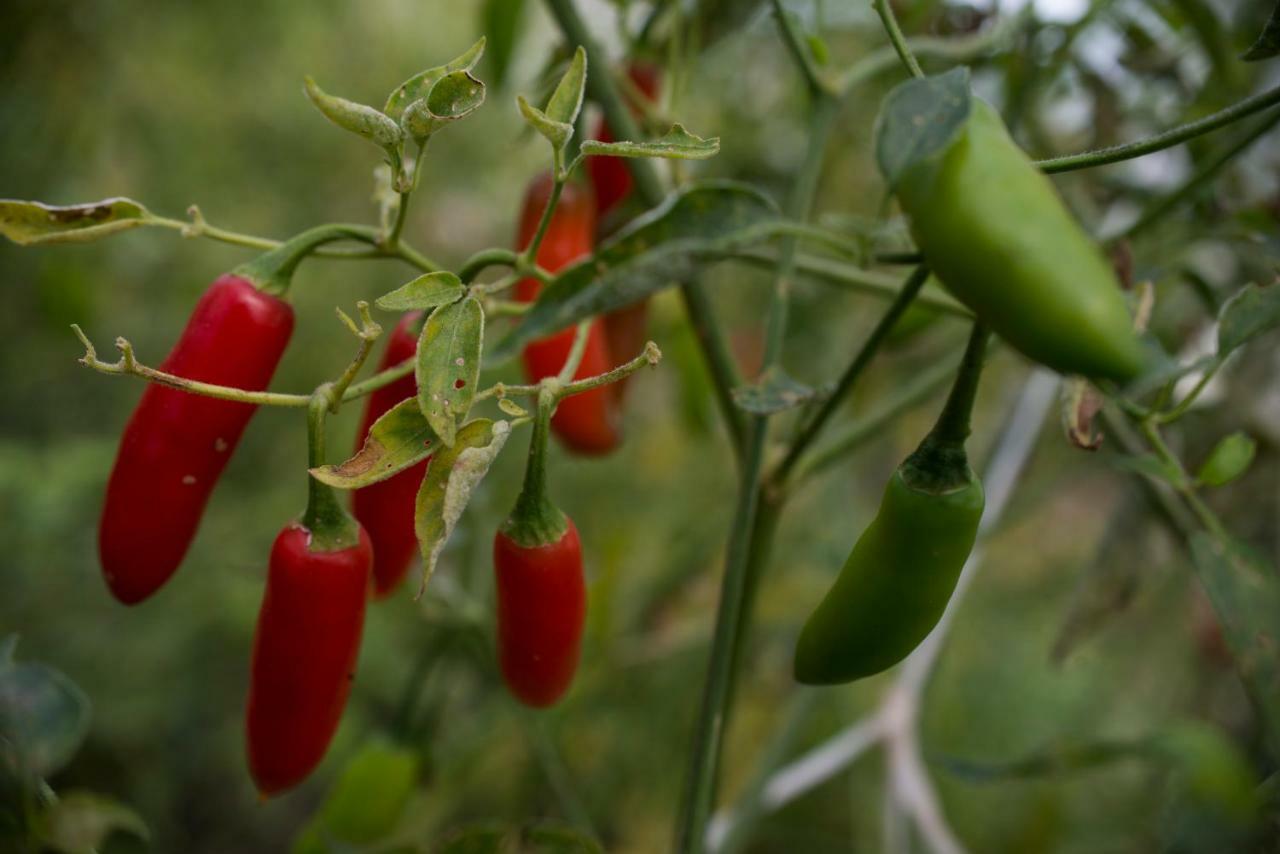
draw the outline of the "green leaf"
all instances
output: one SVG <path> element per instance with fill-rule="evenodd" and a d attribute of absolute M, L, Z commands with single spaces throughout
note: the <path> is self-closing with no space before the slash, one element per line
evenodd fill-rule
<path fill-rule="evenodd" d="M 444 127 L 469 115 L 484 103 L 486 90 L 484 83 L 473 76 L 469 70 L 461 70 L 445 75 L 432 88 L 428 96 L 409 105 L 401 118 L 402 126 L 420 145 L 431 135 Z"/>
<path fill-rule="evenodd" d="M 483 342 L 484 314 L 480 303 L 473 297 L 467 297 L 457 302 L 438 307 L 430 316 L 421 333 L 416 356 L 416 375 L 419 407 L 430 425 L 445 446 L 453 446 L 457 431 L 457 422 L 466 417 L 475 395 L 479 374 Z"/>
<path fill-rule="evenodd" d="M 1244 432 L 1237 432 L 1227 436 L 1218 443 L 1207 458 L 1197 474 L 1197 481 L 1208 486 L 1221 486 L 1237 478 L 1247 470 L 1255 455 L 1256 449 L 1256 442 Z"/>
<path fill-rule="evenodd" d="M 41 814 L 37 821 L 37 834 L 46 848 L 64 854 L 96 854 L 114 832 L 124 832 L 144 840 L 149 838 L 148 828 L 135 811 L 109 798 L 87 791 L 71 791 L 62 795 Z"/>
<path fill-rule="evenodd" d="M 19 245 L 93 241 L 118 232 L 149 224 L 155 219 L 141 204 L 130 199 L 118 197 L 81 205 L 54 206 L 32 201 L 12 200 L 0 200 L 0 234 Z"/>
<path fill-rule="evenodd" d="M 585 318 L 626 306 L 694 274 L 735 250 L 759 243 L 768 234 L 767 229 L 778 222 L 777 209 L 767 197 L 748 185 L 731 182 L 707 182 L 682 189 L 604 242 L 593 256 L 565 270 L 541 292 L 533 307 L 491 354 L 495 362 L 511 357 L 526 343 L 572 325 Z"/>
<path fill-rule="evenodd" d="M 423 590 L 433 573 L 440 554 L 451 533 L 466 507 L 474 491 L 503 447 L 510 433 L 510 423 L 501 420 L 494 422 L 487 419 L 477 419 L 466 424 L 460 429 L 452 447 L 444 449 L 433 459 L 416 498 L 415 511 L 415 529 L 423 557 Z"/>
<path fill-rule="evenodd" d="M 380 308 L 389 311 L 427 310 L 457 301 L 466 293 L 466 288 L 455 274 L 447 271 L 439 271 L 422 275 L 391 292 L 377 299 L 375 304 Z"/>
<path fill-rule="evenodd" d="M 422 71 L 406 80 L 391 93 L 383 109 L 384 114 L 397 120 L 411 104 L 426 97 L 438 81 L 447 75 L 455 72 L 472 70 L 484 54 L 486 40 L 483 36 L 465 52 L 447 64 Z"/>
<path fill-rule="evenodd" d="M 517 43 L 523 17 L 524 0 L 485 0 L 483 8 L 483 28 L 490 45 L 489 57 L 494 86 L 501 88 L 506 79 L 511 57 Z"/>
<path fill-rule="evenodd" d="M 1176 486 L 1181 480 L 1181 473 L 1172 465 L 1150 453 L 1133 456 L 1124 455 L 1114 458 L 1114 464 L 1121 468 L 1147 477 L 1157 482 Z"/>
<path fill-rule="evenodd" d="M 295 842 L 294 853 L 298 854 L 315 849 L 314 840 L 331 840 L 345 844 L 365 845 L 379 841 L 392 834 L 412 795 L 418 778 L 419 762 L 414 753 L 387 743 L 375 741 L 367 744 L 350 759 L 331 788 L 320 810 Z"/>
<path fill-rule="evenodd" d="M 439 445 L 438 438 L 422 413 L 416 397 L 406 399 L 389 410 L 372 425 L 361 449 L 351 458 L 341 463 L 322 466 L 310 470 L 311 475 L 323 483 L 341 489 L 357 489 L 386 479 L 414 465 L 432 454 Z"/>
<path fill-rule="evenodd" d="M 567 69 L 550 98 L 544 110 L 532 106 L 523 96 L 517 96 L 517 103 L 522 114 L 535 130 L 549 140 L 557 151 L 563 150 L 572 136 L 574 123 L 581 108 L 585 89 L 586 67 L 587 62 L 585 49 L 579 46 L 576 50 Z"/>
<path fill-rule="evenodd" d="M 1244 61 L 1255 61 L 1272 58 L 1280 54 L 1280 2 L 1277 2 L 1259 37 L 1241 57 Z"/>
<path fill-rule="evenodd" d="M 660 139 L 649 142 L 616 141 L 607 143 L 596 140 L 584 140 L 581 146 L 581 153 L 588 156 L 602 155 L 626 157 L 657 157 L 671 159 L 699 160 L 710 158 L 719 152 L 720 142 L 718 137 L 704 139 L 690 133 L 678 122 Z"/>
<path fill-rule="evenodd" d="M 17 770 L 32 773 L 42 778 L 50 777 L 66 765 L 79 749 L 87 732 L 90 715 L 90 701 L 77 685 L 59 671 L 38 663 L 18 663 L 0 669 L 0 743 L 13 744 L 13 752 L 0 750 L 0 763 L 16 760 L 21 764 Z"/>
<path fill-rule="evenodd" d="M 1168 726 L 1150 739 L 1148 748 L 1151 753 L 1175 766 L 1178 787 L 1183 789 L 1195 805 L 1209 810 L 1214 817 L 1228 820 L 1236 824 L 1249 824 L 1256 818 L 1258 804 L 1258 778 L 1248 758 L 1235 743 L 1216 727 L 1194 720 L 1183 720 Z"/>
<path fill-rule="evenodd" d="M 971 99 L 968 68 L 958 67 L 940 76 L 911 79 L 894 88 L 887 96 L 876 122 L 875 146 L 878 165 L 890 189 L 895 188 L 902 177 L 911 167 L 941 155 L 959 136 L 970 113 Z"/>
<path fill-rule="evenodd" d="M 311 77 L 307 76 L 304 81 L 306 94 L 323 115 L 336 125 L 360 136 L 389 151 L 393 151 L 402 143 L 402 133 L 400 127 L 393 119 L 372 107 L 324 93 Z"/>
<path fill-rule="evenodd" d="M 774 366 L 765 371 L 753 384 L 732 389 L 732 396 L 736 405 L 745 411 L 759 415 L 767 415 L 797 407 L 813 399 L 817 393 L 814 389 L 795 380 L 780 367 Z"/>
<path fill-rule="evenodd" d="M 1205 532 L 1197 532 L 1191 536 L 1192 557 L 1198 576 L 1212 603 L 1238 670 L 1253 701 L 1258 707 L 1273 750 L 1280 750 L 1280 646 L 1280 578 L 1273 567 L 1257 554 L 1235 541 L 1221 542 Z"/>
<path fill-rule="evenodd" d="M 1262 287 L 1255 284 L 1249 284 L 1233 295 L 1224 305 L 1219 316 L 1218 345 L 1218 357 L 1223 358 L 1252 339 L 1280 325 L 1280 287 L 1273 285 Z"/>

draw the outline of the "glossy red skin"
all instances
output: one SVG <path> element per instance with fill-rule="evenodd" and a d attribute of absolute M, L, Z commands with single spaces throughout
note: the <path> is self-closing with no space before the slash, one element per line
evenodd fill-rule
<path fill-rule="evenodd" d="M 257 406 L 205 397 L 150 383 L 126 426 L 108 484 L 99 531 L 99 554 L 104 577 L 113 595 L 123 604 L 134 604 L 147 598 L 166 582 L 180 564 L 194 536 L 209 496 Z M 266 389 L 291 336 L 295 318 L 290 305 L 234 275 L 223 275 L 210 286 L 198 302 L 181 336 L 159 369 L 182 377 L 250 390 Z"/>
<path fill-rule="evenodd" d="M 603 319 L 607 344 L 612 362 L 619 364 L 637 355 L 645 343 L 648 320 L 648 299 L 606 314 Z M 598 221 L 628 198 L 633 188 L 633 180 L 624 158 L 596 156 L 586 159 L 588 174 L 595 194 Z M 629 69 L 630 78 L 650 100 L 656 99 L 661 79 L 659 67 L 645 63 L 633 63 Z M 602 115 L 597 122 L 595 138 L 604 142 L 616 141 L 612 131 Z M 624 398 L 630 377 L 609 386 L 619 403 Z"/>
<path fill-rule="evenodd" d="M 262 796 L 270 796 L 297 785 L 321 762 L 339 722 L 354 678 L 370 582 L 373 553 L 369 535 L 361 528 L 358 545 L 337 551 L 317 552 L 309 551 L 310 531 L 295 523 L 281 531 L 272 548 L 268 577 L 254 641 L 246 717 L 247 753 L 250 772 Z"/>
<path fill-rule="evenodd" d="M 586 159 L 588 174 L 596 195 L 597 214 L 602 217 L 626 199 L 632 190 L 633 181 L 624 157 L 594 156 Z M 659 69 L 654 65 L 636 62 L 629 67 L 628 74 L 637 87 L 651 100 L 656 99 L 661 78 Z M 602 115 L 597 122 L 594 138 L 603 142 L 617 141 L 607 122 Z"/>
<path fill-rule="evenodd" d="M 577 667 L 586 613 L 586 591 L 578 532 L 571 519 L 561 539 L 553 544 L 528 548 L 520 546 L 499 530 L 494 545 L 499 662 L 505 683 L 513 695 L 524 704 L 538 709 L 554 704 L 570 687 Z"/>
<path fill-rule="evenodd" d="M 596 455 L 607 453 L 619 444 L 621 437 L 613 393 L 605 386 L 562 399 L 551 422 L 552 430 L 568 448 L 581 454 Z M 553 273 L 591 253 L 595 225 L 594 203 L 589 192 L 567 183 L 537 254 L 537 264 Z M 569 328 L 527 345 L 523 353 L 525 373 L 530 383 L 558 374 L 569 356 L 576 330 Z M 520 222 L 517 244 L 523 250 L 531 241 L 552 188 L 551 176 L 544 174 L 535 179 L 527 192 Z M 573 378 L 578 379 L 603 373 L 613 368 L 602 322 L 597 319 L 591 322 L 584 356 Z M 525 278 L 515 285 L 514 299 L 527 302 L 536 298 L 541 286 L 535 278 Z"/>
<path fill-rule="evenodd" d="M 368 533 L 373 547 L 374 596 L 381 597 L 390 594 L 403 579 L 418 549 L 414 523 L 416 497 L 430 460 L 429 456 L 423 461 L 388 479 L 354 491 L 352 512 Z M 369 397 L 356 442 L 356 451 L 362 446 L 373 423 L 394 406 L 416 395 L 415 377 L 411 374 L 372 393 Z M 397 365 L 415 354 L 417 342 L 415 327 L 422 314 L 415 312 L 404 315 L 389 337 L 379 370 Z"/>

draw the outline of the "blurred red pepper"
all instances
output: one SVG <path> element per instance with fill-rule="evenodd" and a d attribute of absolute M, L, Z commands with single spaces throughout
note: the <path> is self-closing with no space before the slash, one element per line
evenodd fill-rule
<path fill-rule="evenodd" d="M 563 400 L 551 422 L 552 429 L 568 448 L 583 454 L 603 454 L 615 449 L 621 438 L 614 395 L 607 387 L 599 387 Z M 537 255 L 537 263 L 549 272 L 555 272 L 591 253 L 595 222 L 594 203 L 589 191 L 570 182 L 565 185 Z M 569 328 L 527 345 L 523 354 L 525 373 L 530 382 L 557 375 L 567 360 L 575 335 L 575 329 Z M 522 249 L 532 241 L 554 184 L 550 174 L 545 173 L 534 179 L 527 191 L 519 226 L 517 245 Z M 573 378 L 578 379 L 603 373 L 614 367 L 605 337 L 603 322 L 597 319 L 591 322 L 586 348 L 580 365 Z M 535 300 L 541 285 L 535 278 L 526 278 L 516 284 L 514 296 L 518 301 Z"/>
<path fill-rule="evenodd" d="M 393 477 L 353 491 L 353 514 L 369 534 L 373 549 L 374 596 L 382 597 L 391 593 L 404 577 L 418 549 L 414 521 L 416 497 L 431 460 L 427 458 Z M 394 406 L 417 393 L 414 375 L 410 374 L 370 394 L 357 438 L 357 452 L 363 444 L 373 423 Z M 416 327 L 421 317 L 421 312 L 413 312 L 403 316 L 391 334 L 378 369 L 382 371 L 415 356 L 417 343 Z"/>
<path fill-rule="evenodd" d="M 126 604 L 141 602 L 164 584 L 180 564 L 196 532 L 206 503 L 256 407 L 245 403 L 204 397 L 157 384 L 148 385 L 125 430 L 108 484 L 99 533 L 99 554 L 105 579 L 115 598 Z M 212 284 L 198 302 L 181 336 L 159 369 L 184 378 L 249 390 L 265 390 L 290 339 L 295 319 L 290 305 L 237 275 L 223 275 Z"/>

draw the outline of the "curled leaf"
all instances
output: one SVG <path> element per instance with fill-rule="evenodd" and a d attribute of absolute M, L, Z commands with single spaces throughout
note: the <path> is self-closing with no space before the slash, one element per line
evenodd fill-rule
<path fill-rule="evenodd" d="M 465 69 L 444 76 L 433 86 L 428 96 L 409 105 L 400 120 L 404 128 L 420 145 L 431 135 L 451 123 L 465 117 L 480 107 L 485 99 L 485 85 Z"/>
<path fill-rule="evenodd" d="M 340 489 L 357 489 L 388 478 L 414 465 L 431 454 L 439 444 L 436 435 L 420 410 L 416 398 L 408 398 L 390 409 L 372 425 L 361 449 L 351 458 L 341 463 L 317 467 L 310 470 L 311 475 L 321 482 Z"/>
<path fill-rule="evenodd" d="M 647 142 L 632 142 L 628 141 L 606 142 L 595 140 L 584 140 L 581 146 L 582 154 L 590 156 L 604 155 L 627 157 L 655 157 L 673 159 L 699 160 L 710 158 L 719 152 L 720 142 L 718 137 L 704 139 L 688 132 L 681 124 L 677 123 L 660 139 Z"/>
<path fill-rule="evenodd" d="M 373 107 L 326 94 L 309 75 L 304 81 L 306 94 L 321 113 L 337 126 L 363 137 L 386 149 L 394 149 L 402 142 L 402 134 L 399 125 L 389 117 Z"/>
<path fill-rule="evenodd" d="M 438 81 L 447 75 L 455 72 L 472 70 L 483 55 L 487 39 L 482 37 L 460 56 L 441 66 L 431 68 L 413 75 L 394 90 L 388 98 L 383 110 L 386 115 L 394 119 L 399 119 L 409 105 L 426 97 Z"/>
<path fill-rule="evenodd" d="M 0 200 L 0 234 L 19 245 L 31 245 L 45 243 L 86 242 L 102 238 L 121 231 L 150 224 L 153 216 L 140 204 L 130 199 L 117 197 L 92 203 L 67 206 L 55 206 L 33 201 L 11 200 Z"/>

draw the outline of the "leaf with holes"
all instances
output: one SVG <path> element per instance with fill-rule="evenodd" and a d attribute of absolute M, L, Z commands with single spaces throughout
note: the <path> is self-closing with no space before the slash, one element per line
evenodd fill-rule
<path fill-rule="evenodd" d="M 406 80 L 391 93 L 383 108 L 385 115 L 397 120 L 411 104 L 426 97 L 438 81 L 447 75 L 456 72 L 473 70 L 484 53 L 486 40 L 482 37 L 465 52 L 447 64 L 422 71 Z"/>
<path fill-rule="evenodd" d="M 773 202 L 748 184 L 720 181 L 695 184 L 673 194 L 656 208 L 639 217 L 601 245 L 594 255 L 561 272 L 539 295 L 533 307 L 491 354 L 494 363 L 513 356 L 528 342 L 595 316 L 633 303 L 700 272 L 704 268 L 741 249 L 758 245 L 780 220 Z"/>
<path fill-rule="evenodd" d="M 439 271 L 422 275 L 377 299 L 376 304 L 379 308 L 390 311 L 428 310 L 457 301 L 465 294 L 466 288 L 455 274 L 447 271 Z"/>
<path fill-rule="evenodd" d="M 628 141 L 606 142 L 595 140 L 584 140 L 581 146 L 581 153 L 588 156 L 653 157 L 671 159 L 702 160 L 716 155 L 720 149 L 719 137 L 704 139 L 688 132 L 681 124 L 676 123 L 662 138 L 648 142 L 632 142 Z"/>
<path fill-rule="evenodd" d="M 92 203 L 67 206 L 54 206 L 32 201 L 12 200 L 0 200 L 0 234 L 19 245 L 93 241 L 128 229 L 151 224 L 155 218 L 140 204 L 130 199 L 117 197 Z"/>
<path fill-rule="evenodd" d="M 473 401 L 479 376 L 484 326 L 484 314 L 480 302 L 469 296 L 460 301 L 437 308 L 425 324 L 419 341 L 416 358 L 417 402 L 424 416 L 445 446 L 452 446 L 457 432 L 457 422 L 467 415 Z"/>
<path fill-rule="evenodd" d="M 929 160 L 940 157 L 960 135 L 970 113 L 971 101 L 968 69 L 959 67 L 939 76 L 911 79 L 901 84 L 889 93 L 876 121 L 875 134 L 875 152 L 880 171 L 892 190 L 907 170 Z"/>
<path fill-rule="evenodd" d="M 409 398 L 394 406 L 373 423 L 362 447 L 353 457 L 341 463 L 322 466 L 310 469 L 311 475 L 321 482 L 340 489 L 357 489 L 386 479 L 414 465 L 431 454 L 440 445 L 436 435 L 420 409 L 416 398 Z"/>
<path fill-rule="evenodd" d="M 1256 337 L 1280 325 L 1280 286 L 1272 285 L 1261 287 L 1255 284 L 1249 284 L 1233 295 L 1222 308 L 1219 317 L 1218 344 L 1218 357 L 1223 358 Z"/>
<path fill-rule="evenodd" d="M 424 561 L 422 586 L 424 590 L 445 544 L 476 488 L 503 447 L 510 433 L 510 423 L 503 421 L 493 422 L 487 419 L 478 419 L 464 425 L 458 432 L 454 443 L 434 457 L 417 495 L 415 506 L 415 528 Z"/>

